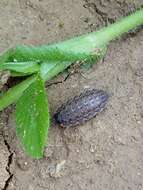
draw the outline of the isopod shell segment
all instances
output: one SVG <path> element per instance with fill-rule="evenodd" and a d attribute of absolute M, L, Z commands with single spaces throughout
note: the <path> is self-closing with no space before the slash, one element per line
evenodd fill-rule
<path fill-rule="evenodd" d="M 54 114 L 54 118 L 55 122 L 61 126 L 66 127 L 80 125 L 93 118 L 104 109 L 109 97 L 107 93 L 106 92 L 102 90 L 92 89 L 93 90 L 88 90 L 70 100 L 59 108 L 58 109 L 56 113 Z"/>

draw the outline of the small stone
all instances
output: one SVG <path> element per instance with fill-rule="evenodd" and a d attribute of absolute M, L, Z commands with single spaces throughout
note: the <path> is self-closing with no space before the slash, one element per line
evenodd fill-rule
<path fill-rule="evenodd" d="M 67 161 L 63 160 L 61 162 L 56 164 L 54 170 L 52 169 L 50 173 L 49 174 L 51 177 L 58 178 L 62 176 L 62 172 L 64 168 L 64 166 L 66 162 Z"/>
<path fill-rule="evenodd" d="M 90 152 L 93 153 L 95 152 L 95 145 L 90 145 Z"/>
<path fill-rule="evenodd" d="M 139 172 L 136 174 L 139 176 L 141 176 L 141 173 Z"/>
<path fill-rule="evenodd" d="M 28 170 L 29 168 L 29 164 L 26 160 L 25 162 L 25 159 L 21 158 L 17 158 L 16 163 L 19 168 L 24 171 Z"/>
<path fill-rule="evenodd" d="M 136 121 L 138 122 L 136 123 L 141 124 L 141 121 L 139 120 Z"/>
<path fill-rule="evenodd" d="M 87 163 L 86 168 L 87 169 L 91 168 L 90 167 Z"/>

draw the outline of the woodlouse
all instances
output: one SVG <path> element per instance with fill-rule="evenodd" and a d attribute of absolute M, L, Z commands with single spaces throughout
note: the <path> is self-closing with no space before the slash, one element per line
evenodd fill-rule
<path fill-rule="evenodd" d="M 88 90 L 70 100 L 65 104 L 60 107 L 54 115 L 54 118 L 55 122 L 61 126 L 66 127 L 80 125 L 96 116 L 96 115 L 104 109 L 109 97 L 107 93 L 106 92 L 102 90 L 92 89 L 93 90 Z"/>

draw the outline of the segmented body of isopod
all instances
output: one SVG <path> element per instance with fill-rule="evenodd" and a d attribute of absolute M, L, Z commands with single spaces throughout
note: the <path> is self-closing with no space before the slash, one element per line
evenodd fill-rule
<path fill-rule="evenodd" d="M 65 104 L 60 107 L 57 111 L 54 116 L 54 119 L 58 125 L 65 127 L 74 126 L 82 124 L 96 116 L 96 115 L 104 109 L 109 97 L 107 93 L 106 92 L 102 90 L 92 89 L 93 90 L 88 90 L 70 100 Z"/>

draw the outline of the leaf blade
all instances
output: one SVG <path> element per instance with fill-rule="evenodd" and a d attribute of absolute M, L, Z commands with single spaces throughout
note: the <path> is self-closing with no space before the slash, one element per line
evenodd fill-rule
<path fill-rule="evenodd" d="M 38 76 L 36 81 L 29 86 L 25 91 L 18 101 L 16 107 L 16 131 L 17 135 L 20 139 L 24 147 L 24 148 L 28 155 L 32 156 L 34 158 L 40 158 L 43 156 L 43 152 L 47 137 L 48 133 L 49 123 L 49 118 L 48 103 L 45 90 L 44 87 L 44 83 L 42 79 Z"/>
<path fill-rule="evenodd" d="M 39 71 L 40 70 L 40 66 L 38 62 L 34 61 L 30 61 L 26 62 L 8 62 L 0 64 L 0 71 L 4 70 L 8 70 L 17 72 L 27 74 L 32 74 Z"/>

